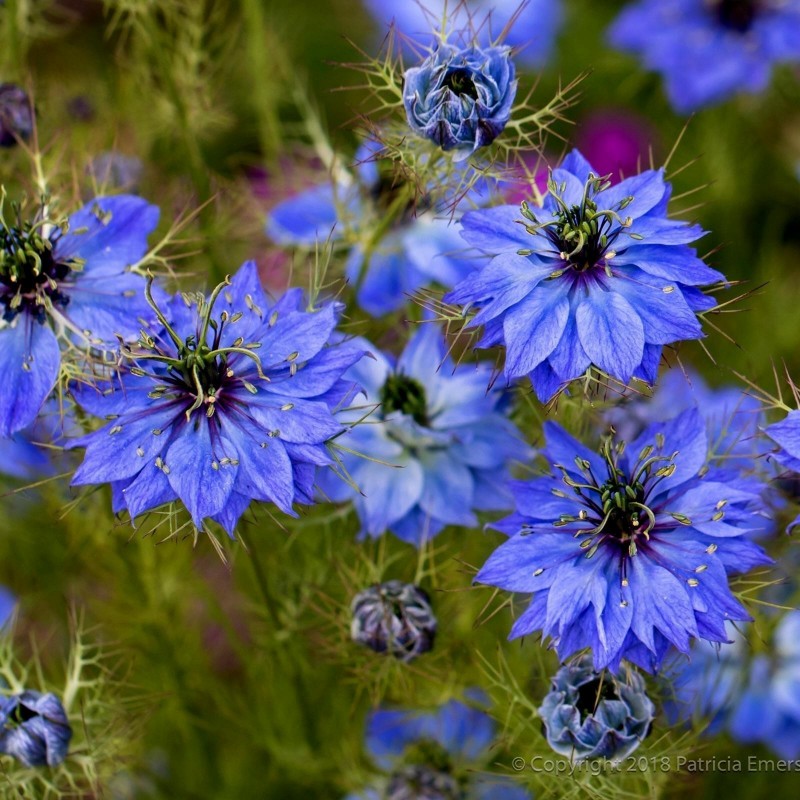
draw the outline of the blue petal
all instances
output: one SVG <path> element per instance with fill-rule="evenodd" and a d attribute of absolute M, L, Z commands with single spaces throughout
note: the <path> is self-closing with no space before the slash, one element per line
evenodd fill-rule
<path fill-rule="evenodd" d="M 3 377 L 3 385 L 0 394 L 0 436 L 7 437 L 32 423 L 54 385 L 58 376 L 60 365 L 60 352 L 56 336 L 48 325 L 35 322 L 27 313 L 16 316 L 15 324 L 0 330 L 0 373 Z"/>
<path fill-rule="evenodd" d="M 611 376 L 627 383 L 642 360 L 645 340 L 642 320 L 628 301 L 620 294 L 598 290 L 592 292 L 578 307 L 576 314 L 577 329 L 583 349 L 596 365 Z"/>
<path fill-rule="evenodd" d="M 98 197 L 69 218 L 70 232 L 58 239 L 54 249 L 56 259 L 81 258 L 86 262 L 78 276 L 107 277 L 122 274 L 126 267 L 138 263 L 148 249 L 147 239 L 157 226 L 159 217 L 159 209 L 134 195 L 120 195 L 112 197 Z"/>
<path fill-rule="evenodd" d="M 267 218 L 266 233 L 277 243 L 283 245 L 313 246 L 317 241 L 325 241 L 333 230 L 335 239 L 341 235 L 341 230 L 334 229 L 338 219 L 337 202 L 342 202 L 341 192 L 335 192 L 334 187 L 330 182 L 307 190 L 280 203 L 272 209 Z"/>

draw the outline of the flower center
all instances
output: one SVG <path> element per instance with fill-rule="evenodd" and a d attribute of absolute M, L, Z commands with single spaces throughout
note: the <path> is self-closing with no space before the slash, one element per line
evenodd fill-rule
<path fill-rule="evenodd" d="M 619 699 L 614 682 L 597 676 L 599 677 L 581 685 L 578 689 L 578 696 L 575 706 L 580 712 L 582 721 L 594 714 L 602 701 L 607 700 L 617 700 Z"/>
<path fill-rule="evenodd" d="M 54 259 L 52 250 L 53 244 L 50 239 L 42 235 L 38 225 L 27 223 L 17 226 L 7 226 L 0 218 L 0 299 L 4 307 L 3 318 L 9 322 L 22 311 L 32 313 L 42 325 L 46 318 L 46 311 L 54 305 L 66 306 L 70 299 L 59 290 L 59 282 L 64 280 L 70 272 L 81 267 L 76 260 L 59 262 Z"/>
<path fill-rule="evenodd" d="M 553 255 L 566 262 L 568 267 L 578 273 L 586 273 L 595 268 L 601 268 L 610 274 L 610 268 L 607 262 L 615 255 L 612 245 L 621 233 L 633 223 L 630 218 L 622 218 L 619 213 L 633 201 L 634 197 L 625 197 L 615 209 L 600 210 L 595 197 L 611 185 L 606 178 L 599 178 L 589 173 L 580 203 L 567 203 L 563 196 L 566 190 L 566 184 L 557 185 L 551 176 L 548 182 L 548 192 L 554 204 L 552 220 L 542 224 L 525 200 L 521 205 L 521 212 L 526 221 L 521 222 L 531 235 L 544 235 L 553 247 Z M 533 250 L 519 250 L 519 255 L 530 256 Z M 556 270 L 551 277 L 556 278 L 561 276 L 565 270 Z"/>
<path fill-rule="evenodd" d="M 742 33 L 747 32 L 752 26 L 760 10 L 760 0 L 716 0 L 713 9 L 720 24 L 729 29 Z"/>
<path fill-rule="evenodd" d="M 259 344 L 245 344 L 240 337 L 229 346 L 222 346 L 221 341 L 223 329 L 242 315 L 238 312 L 231 316 L 224 310 L 217 319 L 212 318 L 213 307 L 220 294 L 231 282 L 227 279 L 216 287 L 208 301 L 201 295 L 198 300 L 199 332 L 184 339 L 179 336 L 152 297 L 152 275 L 145 286 L 146 299 L 165 331 L 165 338 L 171 340 L 172 347 L 153 338 L 143 331 L 138 343 L 138 351 L 123 343 L 121 350 L 122 356 L 134 364 L 129 369 L 136 375 L 147 375 L 161 381 L 150 393 L 151 398 L 167 397 L 192 399 L 185 412 L 188 421 L 194 411 L 205 406 L 205 413 L 210 418 L 215 414 L 221 391 L 227 383 L 238 383 L 254 394 L 258 392 L 257 387 L 235 373 L 228 366 L 229 357 L 236 352 L 255 361 L 259 378 L 269 380 L 262 372 L 260 359 L 253 351 Z M 145 367 L 151 360 L 165 366 L 166 374 L 157 375 L 148 373 Z M 288 359 L 295 370 L 296 353 Z"/>
<path fill-rule="evenodd" d="M 443 85 L 456 95 L 461 96 L 465 95 L 475 100 L 478 100 L 478 93 L 474 82 L 469 70 L 462 68 L 452 68 L 447 70 L 443 81 Z"/>
<path fill-rule="evenodd" d="M 575 537 L 583 537 L 579 548 L 587 550 L 587 558 L 592 557 L 603 543 L 614 544 L 630 557 L 635 556 L 642 541 L 648 540 L 656 522 L 655 512 L 647 505 L 654 489 L 661 480 L 673 474 L 675 470 L 675 453 L 670 456 L 653 455 L 654 447 L 650 445 L 644 447 L 628 476 L 618 466 L 619 459 L 625 448 L 625 442 L 614 443 L 608 436 L 603 442 L 601 451 L 607 475 L 603 481 L 595 476 L 589 461 L 576 456 L 575 463 L 584 479 L 576 480 L 564 466 L 556 465 L 562 472 L 564 483 L 576 493 L 578 503 L 582 507 L 577 515 L 563 514 L 553 523 L 556 528 L 580 522 L 593 523 L 591 528 L 580 526 L 575 533 Z M 679 523 L 683 523 L 684 517 L 679 514 L 671 514 Z M 659 435 L 656 442 L 663 449 L 663 438 Z"/>
<path fill-rule="evenodd" d="M 381 390 L 381 402 L 384 416 L 396 411 L 409 415 L 420 425 L 427 427 L 429 423 L 427 412 L 427 400 L 425 390 L 421 383 L 411 377 L 397 373 L 392 373 L 387 379 Z"/>
<path fill-rule="evenodd" d="M 385 800 L 462 800 L 465 796 L 463 788 L 458 780 L 453 774 L 453 765 L 449 754 L 440 743 L 431 740 L 423 739 L 413 743 L 406 749 L 403 759 L 405 763 L 392 774 L 386 788 Z"/>

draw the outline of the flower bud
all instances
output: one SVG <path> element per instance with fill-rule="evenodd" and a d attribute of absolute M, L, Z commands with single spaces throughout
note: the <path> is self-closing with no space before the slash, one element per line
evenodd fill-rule
<path fill-rule="evenodd" d="M 18 85 L 11 83 L 2 83 L 0 87 L 0 147 L 13 147 L 19 139 L 28 139 L 33 129 L 33 114 L 30 100 L 26 92 Z"/>
<path fill-rule="evenodd" d="M 34 691 L 25 691 L 20 694 L 5 698 L 0 706 L 0 753 L 13 756 L 26 766 L 54 766 L 60 764 L 66 756 L 72 733 L 64 708 L 59 698 L 51 693 L 44 694 Z"/>
<path fill-rule="evenodd" d="M 391 653 L 394 657 L 407 662 L 432 649 L 437 626 L 437 622 L 430 604 L 428 595 L 419 587 L 396 580 L 366 588 L 356 595 L 351 604 L 352 619 L 351 626 L 351 637 L 353 641 L 362 644 L 379 653 Z"/>
<path fill-rule="evenodd" d="M 543 722 L 548 742 L 555 752 L 578 761 L 595 758 L 603 758 L 619 761 L 634 751 L 648 734 L 654 715 L 654 705 L 646 695 L 644 681 L 638 673 L 625 668 L 618 678 L 608 670 L 598 673 L 593 670 L 591 657 L 583 657 L 573 663 L 562 666 L 552 680 L 552 690 L 545 698 L 539 712 Z"/>
<path fill-rule="evenodd" d="M 510 48 L 501 47 L 457 49 L 443 44 L 418 66 L 407 70 L 404 76 L 404 102 L 408 123 L 413 130 L 437 143 L 445 151 L 458 150 L 464 159 L 479 148 L 489 145 L 504 129 L 509 119 L 516 92 L 515 67 L 509 56 Z"/>

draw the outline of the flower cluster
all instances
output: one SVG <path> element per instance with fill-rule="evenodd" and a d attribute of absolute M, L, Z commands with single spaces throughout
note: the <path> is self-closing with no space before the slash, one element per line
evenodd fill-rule
<path fill-rule="evenodd" d="M 610 29 L 609 36 L 613 46 L 639 55 L 647 68 L 660 72 L 665 81 L 669 101 L 677 111 L 685 113 L 719 102 L 740 91 L 755 93 L 763 92 L 768 85 L 773 64 L 790 61 L 800 62 L 800 2 L 796 0 L 638 0 L 625 9 Z"/>
<path fill-rule="evenodd" d="M 474 47 L 460 50 L 443 44 L 418 66 L 407 70 L 404 77 L 404 104 L 409 125 L 415 132 L 432 140 L 446 151 L 455 150 L 461 159 L 470 156 L 475 150 L 488 145 L 501 133 L 509 120 L 516 92 L 515 70 L 508 47 L 495 47 L 484 50 Z"/>
<path fill-rule="evenodd" d="M 531 603 L 512 628 L 511 639 L 541 631 L 550 639 L 562 659 L 587 647 L 592 651 L 596 670 L 607 666 L 616 671 L 623 657 L 650 671 L 657 670 L 672 647 L 686 653 L 693 638 L 727 642 L 726 621 L 751 619 L 729 588 L 728 572 L 744 572 L 755 566 L 771 563 L 771 559 L 744 535 L 761 525 L 756 509 L 760 501 L 750 482 L 707 465 L 708 443 L 705 425 L 697 410 L 690 410 L 667 422 L 653 424 L 631 443 L 604 438 L 599 454 L 591 451 L 552 421 L 545 424 L 546 446 L 542 451 L 553 471 L 533 481 L 514 483 L 517 512 L 495 526 L 511 537 L 493 553 L 475 580 L 511 591 L 533 593 Z"/>
<path fill-rule="evenodd" d="M 267 233 L 276 243 L 287 246 L 311 246 L 329 236 L 350 245 L 344 276 L 354 285 L 359 306 L 375 317 L 400 309 L 417 289 L 434 285 L 451 287 L 477 267 L 475 256 L 468 253 L 460 234 L 459 215 L 447 198 L 440 197 L 441 187 L 429 186 L 421 197 L 418 187 L 392 172 L 390 163 L 381 158 L 376 143 L 370 142 L 356 151 L 354 175 L 309 189 L 276 205 L 268 216 Z"/>
<path fill-rule="evenodd" d="M 798 701 L 800 686 L 800 610 L 785 613 L 774 628 L 770 652 L 755 652 L 751 638 L 760 636 L 748 627 L 746 636 L 732 629 L 732 643 L 716 646 L 700 643 L 692 649 L 690 661 L 676 666 L 673 681 L 675 696 L 672 710 L 685 718 L 700 716 L 711 722 L 709 730 L 715 732 L 725 726 L 737 741 L 745 743 L 764 743 L 782 758 L 793 759 L 800 757 L 800 707 Z"/>
<path fill-rule="evenodd" d="M 253 263 L 247 262 L 230 281 L 219 285 L 210 297 L 177 295 L 161 311 L 148 289 L 147 297 L 161 325 L 141 334 L 137 344 L 122 347 L 123 367 L 98 385 L 75 389 L 76 400 L 85 411 L 108 421 L 103 427 L 69 443 L 71 447 L 85 447 L 84 459 L 73 478 L 73 485 L 108 483 L 112 485 L 114 511 L 127 510 L 132 517 L 180 498 L 199 530 L 212 518 L 230 534 L 252 499 L 272 502 L 286 514 L 294 514 L 293 503 L 311 503 L 316 468 L 332 463 L 324 443 L 345 430 L 332 413 L 351 388 L 340 377 L 363 353 L 352 346 L 325 347 L 337 322 L 338 308 L 334 303 L 315 311 L 303 310 L 301 291 L 291 291 L 273 305 L 264 294 Z"/>
<path fill-rule="evenodd" d="M 373 356 L 362 360 L 348 374 L 363 390 L 338 417 L 342 423 L 356 423 L 339 442 L 347 448 L 340 457 L 359 491 L 330 475 L 320 478 L 328 497 L 338 501 L 352 499 L 362 524 L 362 533 L 376 538 L 389 530 L 402 539 L 420 546 L 448 525 L 476 526 L 475 510 L 502 510 L 510 507 L 510 497 L 504 483 L 511 460 L 523 458 L 528 451 L 518 431 L 506 415 L 509 397 L 500 387 L 486 390 L 491 378 L 490 365 L 455 365 L 448 356 L 446 344 L 438 328 L 425 323 L 410 340 L 397 362 L 364 343 Z"/>
<path fill-rule="evenodd" d="M 495 727 L 492 720 L 485 712 L 454 700 L 433 711 L 379 710 L 371 713 L 367 722 L 366 746 L 375 763 L 388 774 L 380 784 L 382 790 L 374 789 L 348 796 L 347 800 L 411 800 L 418 798 L 435 800 L 530 800 L 530 793 L 503 778 L 475 774 L 475 769 L 486 765 L 489 749 L 495 738 Z"/>
<path fill-rule="evenodd" d="M 599 176 L 576 150 L 552 174 L 543 208 L 505 206 L 468 212 L 462 220 L 464 238 L 473 246 L 493 256 L 490 263 L 461 282 L 444 300 L 478 310 L 469 325 L 484 326 L 483 347 L 503 344 L 506 350 L 505 375 L 511 379 L 528 375 L 539 398 L 545 402 L 592 366 L 624 384 L 633 377 L 654 384 L 664 345 L 704 336 L 697 314 L 716 304 L 699 289 L 724 280 L 723 275 L 704 264 L 689 245 L 704 234 L 698 226 L 669 219 L 666 210 L 671 191 L 662 170 L 650 170 L 614 185 Z"/>

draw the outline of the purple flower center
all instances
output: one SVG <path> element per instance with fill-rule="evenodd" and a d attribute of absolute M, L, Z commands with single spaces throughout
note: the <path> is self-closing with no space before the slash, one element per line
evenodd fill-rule
<path fill-rule="evenodd" d="M 465 796 L 462 788 L 457 780 L 445 769 L 441 769 L 426 765 L 414 764 L 400 768 L 391 776 L 385 791 L 385 800 L 462 800 Z"/>
<path fill-rule="evenodd" d="M 54 258 L 52 241 L 41 234 L 39 225 L 26 223 L 16 227 L 3 227 L 0 231 L 0 302 L 4 306 L 3 319 L 10 321 L 23 311 L 32 315 L 43 325 L 49 308 L 55 305 L 65 307 L 70 299 L 59 290 L 59 285 L 71 271 L 80 267 L 78 261 L 59 261 Z"/>
<path fill-rule="evenodd" d="M 745 34 L 752 26 L 760 10 L 761 0 L 717 0 L 714 4 L 713 10 L 719 23 L 726 28 Z"/>
<path fill-rule="evenodd" d="M 613 244 L 622 232 L 632 224 L 630 218 L 622 218 L 619 213 L 633 201 L 633 197 L 627 197 L 614 209 L 601 209 L 596 201 L 596 197 L 611 185 L 606 177 L 598 178 L 591 174 L 587 178 L 580 204 L 568 204 L 563 197 L 566 186 L 559 186 L 551 177 L 548 183 L 549 198 L 553 201 L 553 220 L 542 224 L 525 201 L 521 206 L 521 212 L 526 221 L 522 223 L 531 235 L 544 235 L 552 245 L 551 255 L 566 263 L 567 268 L 582 275 L 598 268 L 610 274 L 610 268 L 606 262 L 614 255 Z M 553 273 L 552 278 L 560 277 L 565 270 L 558 270 Z M 520 250 L 519 255 L 531 255 L 532 251 Z"/>

